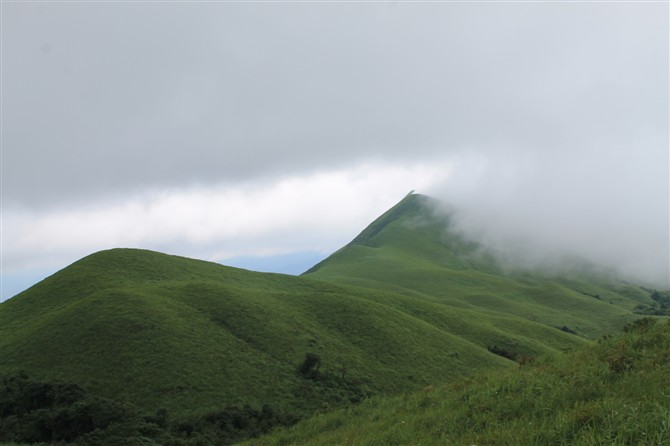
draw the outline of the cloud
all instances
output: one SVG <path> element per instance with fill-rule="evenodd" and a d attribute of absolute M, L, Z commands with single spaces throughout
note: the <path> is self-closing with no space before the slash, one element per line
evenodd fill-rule
<path fill-rule="evenodd" d="M 310 3 L 18 2 L 3 4 L 2 149 L 3 271 L 48 264 L 61 266 L 93 250 L 114 246 L 140 246 L 204 258 L 336 248 L 411 189 L 432 193 L 464 209 L 470 230 L 496 243 L 521 238 L 536 250 L 574 249 L 644 275 L 660 276 L 667 266 L 668 182 L 668 3 Z"/>
<path fill-rule="evenodd" d="M 642 133 L 655 133 L 665 128 L 667 80 L 667 4 L 412 4 L 124 3 L 15 3 L 4 5 L 3 86 L 4 201 L 39 207 L 134 193 L 150 187 L 167 188 L 274 178 L 351 165 L 374 156 L 401 162 L 450 154 L 467 147 L 479 152 L 494 147 L 523 145 L 540 152 L 579 151 L 605 134 L 622 141 L 633 141 Z"/>
<path fill-rule="evenodd" d="M 307 250 L 331 252 L 350 240 L 367 224 L 391 206 L 413 187 L 427 187 L 446 177 L 450 163 L 395 165 L 371 161 L 352 168 L 319 172 L 300 177 L 290 177 L 262 184 L 253 183 L 231 187 L 225 184 L 192 187 L 187 189 L 157 190 L 125 198 L 119 202 L 95 204 L 40 213 L 16 209 L 5 213 L 3 265 L 6 270 L 51 266 L 66 257 L 74 259 L 97 250 L 122 246 L 155 249 L 217 261 L 236 256 L 267 256 Z"/>
<path fill-rule="evenodd" d="M 662 287 L 670 287 L 670 216 L 669 160 L 667 141 L 639 140 L 638 150 L 632 153 L 620 145 L 602 145 L 579 154 L 568 150 L 547 155 L 525 150 L 512 150 L 484 153 L 466 153 L 453 159 L 452 173 L 446 182 L 435 186 L 430 192 L 456 208 L 459 213 L 459 230 L 516 258 L 524 266 L 547 266 L 566 255 L 578 255 L 603 265 L 616 268 L 625 277 Z"/>

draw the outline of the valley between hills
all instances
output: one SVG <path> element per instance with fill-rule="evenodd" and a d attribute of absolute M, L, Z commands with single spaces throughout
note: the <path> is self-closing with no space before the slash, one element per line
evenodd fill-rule
<path fill-rule="evenodd" d="M 3 379 L 0 402 L 0 442 L 7 444 L 150 445 L 293 444 L 422 444 L 670 444 L 670 293 L 630 283 L 585 262 L 557 271 L 511 269 L 492 251 L 457 231 L 453 215 L 429 196 L 410 194 L 363 230 L 353 241 L 300 276 L 256 272 L 139 249 L 114 249 L 90 254 L 0 305 L 0 373 Z"/>

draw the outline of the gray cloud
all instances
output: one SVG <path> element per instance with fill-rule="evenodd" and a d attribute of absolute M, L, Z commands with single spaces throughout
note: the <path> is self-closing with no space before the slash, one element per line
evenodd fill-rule
<path fill-rule="evenodd" d="M 575 153 L 568 151 L 539 156 L 513 151 L 474 157 L 466 155 L 456 159 L 453 173 L 446 182 L 429 191 L 458 209 L 458 229 L 496 249 L 523 267 L 553 267 L 564 256 L 576 255 L 615 269 L 624 276 L 659 287 L 670 287 L 670 233 L 667 143 L 641 140 L 636 152 L 630 153 L 620 145 L 607 145 L 587 152 Z"/>
<path fill-rule="evenodd" d="M 251 3 L 12 3 L 3 5 L 3 199 L 5 208 L 54 209 L 82 202 L 101 202 L 145 189 L 261 181 L 352 165 L 368 160 L 455 160 L 454 175 L 435 193 L 464 208 L 480 223 L 492 219 L 550 245 L 567 245 L 613 257 L 607 246 L 620 246 L 617 259 L 638 251 L 639 264 L 668 265 L 668 5 L 660 3 L 397 3 Z"/>
<path fill-rule="evenodd" d="M 166 184 L 238 180 L 346 164 L 361 158 L 428 158 L 459 149 L 489 151 L 512 145 L 534 152 L 581 151 L 613 141 L 624 141 L 632 151 L 641 136 L 660 135 L 667 124 L 667 5 L 655 4 L 276 4 L 62 4 L 29 3 L 4 5 L 4 180 L 6 201 L 30 205 Z"/>

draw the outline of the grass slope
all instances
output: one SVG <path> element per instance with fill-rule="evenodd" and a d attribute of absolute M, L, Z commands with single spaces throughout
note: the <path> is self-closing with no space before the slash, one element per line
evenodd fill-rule
<path fill-rule="evenodd" d="M 567 327 L 585 337 L 592 338 L 616 331 L 636 317 L 632 312 L 640 305 L 654 305 L 649 291 L 585 269 L 565 271 L 561 275 L 538 272 L 508 272 L 492 254 L 480 245 L 465 238 L 454 229 L 452 212 L 441 210 L 436 200 L 417 194 L 411 194 L 374 222 L 349 244 L 308 271 L 305 276 L 338 283 L 359 285 L 427 298 L 433 302 L 449 307 L 457 314 L 460 309 L 476 312 L 486 318 L 493 315 L 520 318 L 552 327 Z"/>
<path fill-rule="evenodd" d="M 374 398 L 354 407 L 317 416 L 248 443 L 255 446 L 288 445 L 470 445 L 475 444 L 498 445 L 632 445 L 670 445 L 670 389 L 667 384 L 670 373 L 670 321 L 656 322 L 652 318 L 646 318 L 628 328 L 626 332 L 614 338 L 601 339 L 597 344 L 576 352 L 526 365 L 516 370 L 485 374 L 450 385 L 390 398 Z"/>
<path fill-rule="evenodd" d="M 0 306 L 0 372 L 7 374 L 22 370 L 35 378 L 76 382 L 97 395 L 124 399 L 152 411 L 163 406 L 172 412 L 205 411 L 224 406 L 249 404 L 259 407 L 264 404 L 305 414 L 326 401 L 333 405 L 344 404 L 370 394 L 398 392 L 455 379 L 482 368 L 509 368 L 513 363 L 488 352 L 482 345 L 475 345 L 449 333 L 428 319 L 423 319 L 404 310 L 413 307 L 412 299 L 403 296 L 284 275 L 256 273 L 204 262 L 140 250 L 115 249 L 88 256 Z M 307 379 L 295 372 L 309 351 L 321 356 L 321 374 L 331 380 Z M 574 338 L 556 330 L 554 338 L 558 344 L 572 345 Z"/>

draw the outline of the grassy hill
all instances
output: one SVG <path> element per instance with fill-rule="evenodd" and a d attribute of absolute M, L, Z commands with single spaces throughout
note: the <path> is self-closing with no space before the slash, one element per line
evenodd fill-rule
<path fill-rule="evenodd" d="M 454 320 L 471 319 L 460 313 L 465 310 L 489 316 L 511 316 L 553 327 L 566 327 L 587 338 L 595 338 L 606 333 L 617 331 L 635 317 L 632 313 L 637 309 L 655 306 L 650 290 L 620 281 L 603 273 L 598 273 L 594 266 L 583 262 L 573 268 L 558 272 L 513 270 L 496 258 L 493 252 L 459 233 L 453 222 L 455 215 L 430 197 L 411 193 L 369 226 L 349 244 L 308 271 L 305 276 L 338 283 L 359 285 L 424 298 L 436 304 L 449 307 Z M 460 323 L 456 331 L 468 337 Z"/>
<path fill-rule="evenodd" d="M 296 411 L 309 411 L 327 401 L 344 404 L 371 394 L 403 391 L 464 376 L 475 369 L 512 367 L 512 363 L 402 310 L 401 304 L 412 307 L 411 298 L 290 276 L 258 273 L 146 251 L 119 249 L 94 254 L 81 260 L 2 305 L 0 340 L 3 374 L 21 371 L 43 379 L 72 381 L 97 394 L 126 400 L 148 409 L 165 407 L 173 411 L 205 411 L 225 405 L 268 404 Z M 309 352 L 321 355 L 321 373 L 341 379 L 331 382 L 306 378 L 296 371 Z M 553 342 L 567 346 L 580 343 L 572 337 L 556 330 Z"/>
<path fill-rule="evenodd" d="M 597 336 L 618 331 L 642 309 L 655 311 L 660 302 L 651 291 L 600 274 L 584 272 L 556 275 L 533 272 L 510 272 L 485 248 L 455 232 L 449 213 L 438 211 L 429 197 L 411 194 L 369 226 L 356 239 L 301 277 L 254 272 L 144 250 L 117 249 L 91 254 L 0 305 L 0 375 L 9 376 L 22 371 L 35 379 L 53 382 L 74 382 L 93 395 L 130 403 L 149 414 L 163 407 L 176 417 L 203 415 L 225 408 L 270 406 L 276 411 L 304 417 L 326 408 L 343 407 L 375 395 L 393 395 L 460 380 L 484 370 L 511 370 L 539 355 L 557 356 L 562 352 L 590 345 Z"/>
<path fill-rule="evenodd" d="M 562 331 L 509 316 L 479 316 L 473 309 L 453 309 L 419 297 L 336 284 L 306 278 L 250 272 L 210 263 L 140 250 L 117 249 L 94 254 L 79 261 L 2 305 L 0 334 L 1 372 L 7 374 L 21 371 L 43 379 L 72 381 L 99 395 L 122 398 L 147 409 L 164 407 L 174 411 L 207 411 L 223 405 L 268 404 L 300 412 L 309 411 L 325 402 L 343 404 L 370 394 L 396 393 L 465 376 L 478 369 L 514 367 L 514 362 L 487 351 L 492 344 L 522 349 L 524 353 L 535 354 L 567 349 L 585 343 L 583 339 Z M 307 379 L 296 372 L 308 352 L 320 355 L 322 374 L 343 378 L 333 383 Z"/>
<path fill-rule="evenodd" d="M 657 322 L 648 317 L 629 326 L 626 332 L 575 352 L 525 365 L 516 370 L 482 374 L 453 385 L 427 388 L 421 391 L 392 398 L 374 398 L 352 408 L 322 414 L 248 443 L 257 446 L 285 445 L 372 445 L 391 444 L 414 445 L 524 445 L 528 444 L 557 445 L 670 445 L 670 396 L 668 382 L 670 371 L 670 321 Z"/>

